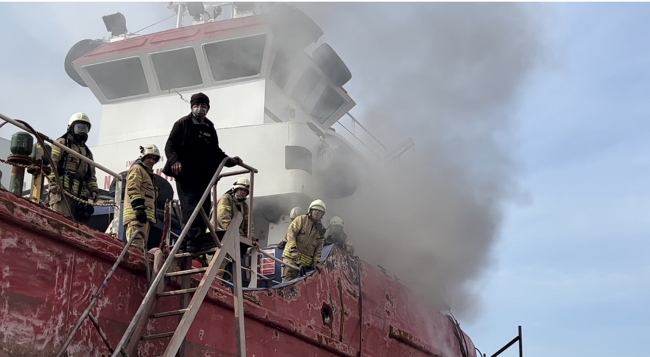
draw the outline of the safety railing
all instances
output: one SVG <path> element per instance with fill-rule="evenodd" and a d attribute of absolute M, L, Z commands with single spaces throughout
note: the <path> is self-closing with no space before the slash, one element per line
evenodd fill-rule
<path fill-rule="evenodd" d="M 0 114 L 1 119 L 33 135 L 43 149 L 43 155 L 51 155 L 46 149 L 45 141 L 66 152 L 70 155 L 91 165 L 107 173 L 116 179 L 115 199 L 114 204 L 117 209 L 116 212 L 121 212 L 123 199 L 122 194 L 122 187 L 123 183 L 120 175 L 100 164 L 82 155 L 50 138 L 46 135 L 36 131 L 27 123 L 21 120 L 16 120 Z M 55 175 L 55 179 L 61 189 L 62 195 L 62 200 L 67 207 L 69 212 L 71 213 L 69 202 L 70 197 L 66 196 L 63 187 L 61 179 L 58 174 L 56 167 L 52 167 L 52 171 Z M 118 220 L 113 220 L 113 232 L 120 232 L 120 228 L 123 224 L 123 218 L 120 213 Z M 118 233 L 118 239 L 122 240 L 120 234 Z M 49 161 L 52 166 L 52 161 L 50 156 Z M 24 167 L 28 165 L 20 165 Z"/>

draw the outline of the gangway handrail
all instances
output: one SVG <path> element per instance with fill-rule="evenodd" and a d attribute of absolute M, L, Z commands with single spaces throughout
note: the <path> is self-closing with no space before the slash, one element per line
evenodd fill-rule
<path fill-rule="evenodd" d="M 93 160 L 86 157 L 63 145 L 43 134 L 19 122 L 0 113 L 0 119 L 10 123 L 19 128 L 32 133 L 42 140 L 48 142 L 66 152 L 74 157 L 79 159 L 87 163 L 92 166 L 96 167 L 117 179 L 116 183 L 115 198 L 115 203 L 120 213 L 121 211 L 123 199 L 122 194 L 122 177 L 118 174 Z M 120 230 L 119 227 L 123 226 L 123 215 L 119 213 L 119 220 L 113 220 L 112 226 L 113 225 L 114 232 L 118 232 L 118 240 L 120 240 L 119 234 Z M 68 204 L 68 200 L 66 197 L 65 201 L 68 206 L 68 210 L 72 213 Z M 55 171 L 55 174 L 58 179 L 58 175 Z M 64 197 L 63 192 L 61 197 Z M 54 166 L 52 169 L 55 170 Z"/>

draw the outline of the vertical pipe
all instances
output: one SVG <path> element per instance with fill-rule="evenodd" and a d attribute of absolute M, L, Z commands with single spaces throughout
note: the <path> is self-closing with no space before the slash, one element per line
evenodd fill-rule
<path fill-rule="evenodd" d="M 231 253 L 233 257 L 233 273 L 234 311 L 236 335 L 237 357 L 246 357 L 246 351 L 244 319 L 242 283 L 242 273 L 241 264 L 240 243 L 239 234 L 237 234 L 234 243 L 234 248 L 232 247 Z"/>
<path fill-rule="evenodd" d="M 252 233 L 253 208 L 254 186 L 254 173 L 251 169 L 250 174 L 250 182 L 249 203 L 249 207 L 247 227 L 247 238 L 253 240 Z"/>
<path fill-rule="evenodd" d="M 22 192 L 24 180 L 24 176 L 25 168 L 17 166 L 12 166 L 12 171 L 10 179 L 10 189 L 9 187 L 10 192 L 17 196 L 22 197 Z"/>

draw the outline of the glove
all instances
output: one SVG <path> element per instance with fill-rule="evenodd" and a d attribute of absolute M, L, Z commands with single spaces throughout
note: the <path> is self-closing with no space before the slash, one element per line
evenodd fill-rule
<path fill-rule="evenodd" d="M 142 223 L 146 223 L 148 220 L 146 212 L 144 208 L 144 207 L 141 209 L 136 209 L 135 212 L 136 218 L 138 222 Z"/>
<path fill-rule="evenodd" d="M 297 250 L 293 250 L 290 254 L 291 254 L 291 258 L 294 263 L 294 264 L 299 265 L 300 263 L 300 254 Z"/>
<path fill-rule="evenodd" d="M 144 199 L 140 198 L 131 201 L 131 204 L 135 212 L 136 218 L 138 222 L 142 223 L 146 223 L 148 219 L 147 218 L 146 209 L 144 203 Z"/>

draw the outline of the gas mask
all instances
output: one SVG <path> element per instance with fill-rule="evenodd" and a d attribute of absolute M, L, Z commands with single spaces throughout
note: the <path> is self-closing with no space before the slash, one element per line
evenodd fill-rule
<path fill-rule="evenodd" d="M 75 141 L 82 143 L 86 141 L 88 137 L 88 135 L 89 129 L 87 124 L 83 123 L 75 123 L 73 127 L 73 134 Z"/>
<path fill-rule="evenodd" d="M 200 120 L 204 118 L 206 118 L 205 117 L 207 113 L 207 109 L 202 107 L 196 107 L 192 109 L 192 113 L 194 117 Z"/>

